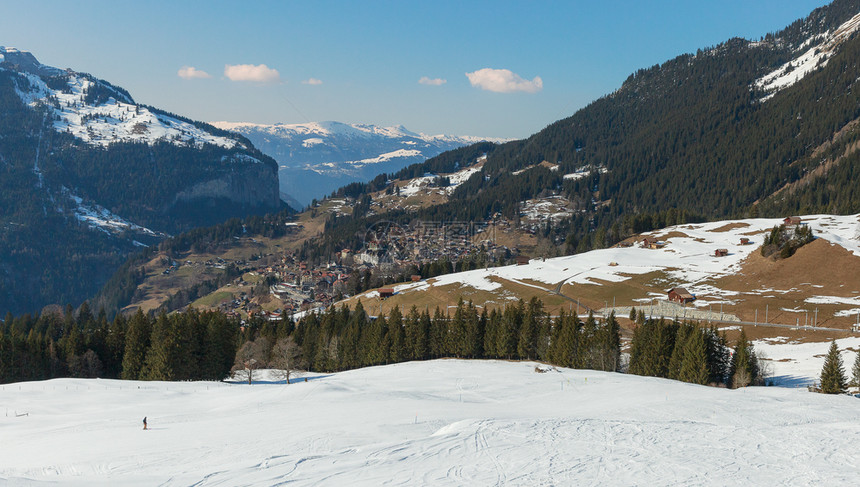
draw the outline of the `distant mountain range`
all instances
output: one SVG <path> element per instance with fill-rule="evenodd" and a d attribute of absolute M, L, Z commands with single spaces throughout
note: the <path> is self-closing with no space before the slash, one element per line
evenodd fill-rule
<path fill-rule="evenodd" d="M 137 103 L 126 90 L 88 74 L 43 65 L 29 52 L 0 46 L 0 245 L 0 311 L 29 312 L 49 303 L 79 303 L 93 294 L 132 250 L 156 243 L 169 234 L 220 222 L 227 218 L 279 210 L 276 163 L 244 137 Z"/>
<path fill-rule="evenodd" d="M 412 164 L 421 162 L 448 150 L 482 141 L 502 142 L 504 139 L 443 135 L 427 135 L 410 131 L 403 126 L 383 127 L 372 125 L 329 122 L 265 125 L 249 123 L 212 122 L 213 126 L 240 134 L 248 138 L 255 146 L 278 162 L 282 198 L 289 203 L 293 198 L 305 207 L 315 198 L 322 198 L 338 188 L 355 181 L 365 182 L 382 173 L 392 173 Z"/>

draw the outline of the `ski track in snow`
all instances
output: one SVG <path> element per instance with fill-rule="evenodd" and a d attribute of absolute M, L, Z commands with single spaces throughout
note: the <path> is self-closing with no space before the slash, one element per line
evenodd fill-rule
<path fill-rule="evenodd" d="M 789 388 L 718 389 L 658 379 L 582 370 L 559 369 L 536 375 L 534 363 L 440 360 L 391 365 L 321 376 L 291 384 L 232 385 L 209 382 L 171 383 L 65 379 L 0 386 L 0 405 L 11 413 L 0 417 L 2 463 L 0 478 L 13 484 L 56 482 L 83 485 L 531 485 L 710 485 L 853 484 L 860 461 L 855 449 L 860 436 L 860 403 L 851 396 L 827 396 Z M 139 422 L 145 414 L 152 430 L 141 432 Z"/>

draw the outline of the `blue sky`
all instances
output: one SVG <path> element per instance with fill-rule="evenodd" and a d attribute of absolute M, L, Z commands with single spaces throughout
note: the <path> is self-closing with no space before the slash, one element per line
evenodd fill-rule
<path fill-rule="evenodd" d="M 200 120 L 296 123 L 329 120 L 387 125 L 401 124 L 417 132 L 520 138 L 531 134 L 618 88 L 631 72 L 734 37 L 756 38 L 785 26 L 827 2 L 821 0 L 623 1 L 302 1 L 22 1 L 0 0 L 0 44 L 30 51 L 43 63 L 88 72 L 128 89 L 137 101 Z"/>

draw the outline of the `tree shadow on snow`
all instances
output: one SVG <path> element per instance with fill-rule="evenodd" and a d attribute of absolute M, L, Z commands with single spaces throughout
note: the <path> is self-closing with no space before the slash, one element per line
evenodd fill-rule
<path fill-rule="evenodd" d="M 780 375 L 778 376 L 774 376 L 770 379 L 776 387 L 793 388 L 805 387 L 812 384 L 815 380 L 805 376 L 787 375 Z"/>
<path fill-rule="evenodd" d="M 294 384 L 314 381 L 332 376 L 332 374 L 325 375 L 321 375 L 309 377 L 291 377 L 288 384 Z M 252 380 L 251 385 L 287 385 L 287 381 L 285 380 Z M 239 379 L 229 379 L 222 382 L 238 385 L 248 385 L 247 379 L 243 380 Z"/>

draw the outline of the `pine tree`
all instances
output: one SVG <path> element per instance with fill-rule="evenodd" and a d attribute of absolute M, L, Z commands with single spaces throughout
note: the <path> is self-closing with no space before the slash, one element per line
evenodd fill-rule
<path fill-rule="evenodd" d="M 399 307 L 395 307 L 390 311 L 388 323 L 388 331 L 390 338 L 389 361 L 393 363 L 401 362 L 406 359 L 406 343 L 402 317 Z"/>
<path fill-rule="evenodd" d="M 852 371 L 854 386 L 860 388 L 860 351 L 858 351 L 856 355 L 854 363 L 852 369 Z"/>
<path fill-rule="evenodd" d="M 707 354 L 704 334 L 696 327 L 693 328 L 686 340 L 681 367 L 679 373 L 679 380 L 692 383 L 704 385 L 708 383 L 710 376 L 707 363 Z"/>
<path fill-rule="evenodd" d="M 836 343 L 834 339 L 831 344 L 822 369 L 820 378 L 821 384 L 821 392 L 827 394 L 844 394 L 847 390 L 847 381 L 841 357 Z"/>
<path fill-rule="evenodd" d="M 141 371 L 143 367 L 147 351 L 150 345 L 151 325 L 149 320 L 138 307 L 137 312 L 129 321 L 125 339 L 121 378 L 127 380 L 136 380 L 141 378 Z"/>
<path fill-rule="evenodd" d="M 518 339 L 517 352 L 520 358 L 530 360 L 536 358 L 537 354 L 536 348 L 538 332 L 538 325 L 537 321 L 542 313 L 540 301 L 534 297 L 530 302 L 524 314 Z"/>
<path fill-rule="evenodd" d="M 755 384 L 758 378 L 758 365 L 753 345 L 746 337 L 745 330 L 742 330 L 732 356 L 730 372 L 730 386 L 733 388 L 745 387 L 751 384 Z"/>
<path fill-rule="evenodd" d="M 177 363 L 177 341 L 166 314 L 162 313 L 156 320 L 153 326 L 150 341 L 151 345 L 146 354 L 146 358 L 140 376 L 145 380 L 158 380 L 167 381 L 174 380 Z"/>
<path fill-rule="evenodd" d="M 684 323 L 679 327 L 670 359 L 668 369 L 668 378 L 675 380 L 681 380 L 681 368 L 685 357 L 685 353 L 688 339 L 693 335 L 694 327 L 689 323 Z"/>

